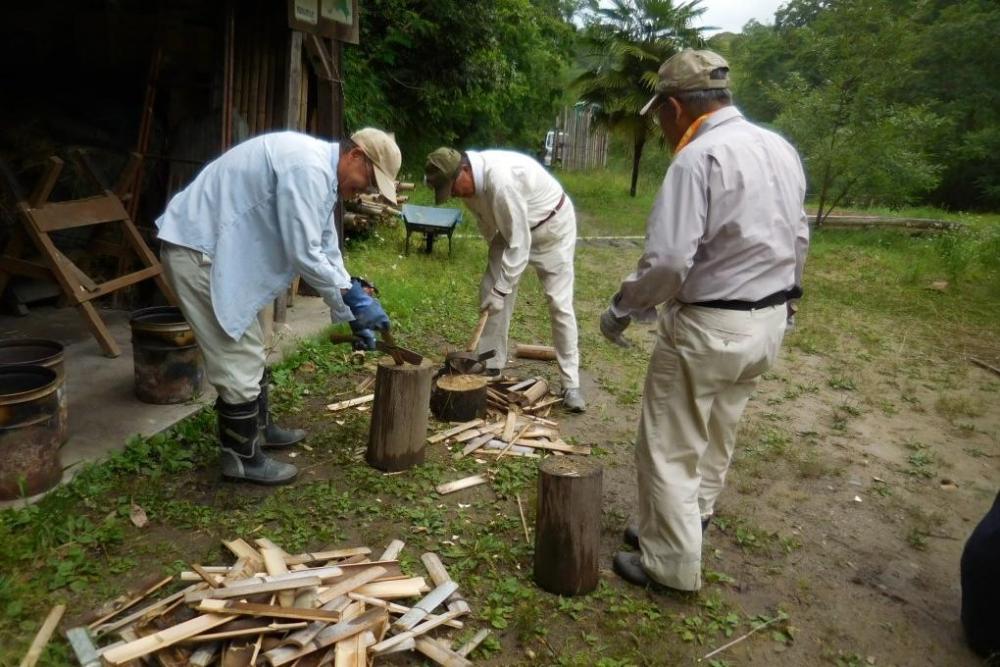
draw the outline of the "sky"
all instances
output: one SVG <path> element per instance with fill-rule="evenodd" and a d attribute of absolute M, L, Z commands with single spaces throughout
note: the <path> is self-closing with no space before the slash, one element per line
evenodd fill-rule
<path fill-rule="evenodd" d="M 774 12 L 784 0 L 703 0 L 702 5 L 708 9 L 702 16 L 703 25 L 712 26 L 722 31 L 738 33 L 751 18 L 763 23 L 773 23 Z M 715 30 L 708 34 L 715 34 Z"/>

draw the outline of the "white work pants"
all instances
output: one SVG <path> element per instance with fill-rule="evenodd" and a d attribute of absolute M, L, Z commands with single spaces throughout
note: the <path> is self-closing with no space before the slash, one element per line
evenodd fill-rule
<path fill-rule="evenodd" d="M 761 374 L 774 363 L 785 331 L 786 313 L 784 305 L 749 311 L 739 311 L 673 304 L 660 315 L 657 337 L 646 377 L 636 449 L 639 532 L 643 566 L 652 579 L 679 590 L 698 590 L 701 585 L 702 520 L 712 514 L 732 457 L 738 422 Z"/>
<path fill-rule="evenodd" d="M 579 388 L 579 358 L 577 325 L 573 306 L 574 258 L 576 239 L 576 220 L 572 203 L 567 199 L 563 206 L 555 215 L 532 232 L 532 237 L 529 264 L 535 268 L 548 302 L 553 338 L 563 389 Z M 479 352 L 496 349 L 496 356 L 487 363 L 488 367 L 502 369 L 507 361 L 509 328 L 517 293 L 517 283 L 507 297 L 502 311 L 489 317 L 478 347 Z M 480 298 L 484 300 L 501 274 L 500 261 L 507 242 L 498 233 L 490 244 L 488 265 L 481 282 Z"/>
<path fill-rule="evenodd" d="M 265 368 L 266 354 L 262 329 L 259 321 L 254 321 L 238 342 L 232 339 L 221 327 L 214 312 L 211 296 L 211 262 L 203 253 L 180 246 L 164 243 L 161 250 L 161 260 L 165 278 L 178 297 L 180 309 L 192 328 L 203 355 L 207 379 L 212 384 L 223 401 L 232 405 L 256 400 L 260 392 L 260 382 Z"/>

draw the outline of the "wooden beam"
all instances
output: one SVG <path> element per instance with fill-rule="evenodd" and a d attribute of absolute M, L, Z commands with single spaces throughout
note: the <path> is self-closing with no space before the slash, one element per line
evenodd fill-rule
<path fill-rule="evenodd" d="M 29 198 L 29 206 L 34 209 L 38 209 L 46 204 L 62 170 L 64 163 L 61 159 L 55 156 L 51 156 L 48 161 L 48 166 L 44 174 L 37 183 L 35 188 Z"/>
<path fill-rule="evenodd" d="M 282 591 L 321 585 L 323 581 L 318 577 L 302 577 L 300 578 L 290 579 L 245 585 L 234 585 L 224 588 L 201 591 L 193 591 L 184 595 L 185 603 L 199 602 L 206 599 L 227 599 L 253 596 L 268 593 L 274 593 Z"/>
<path fill-rule="evenodd" d="M 111 649 L 102 654 L 102 658 L 112 665 L 120 665 L 145 656 L 193 637 L 202 634 L 231 620 L 231 616 L 211 614 L 205 614 L 163 630 Z"/>
<path fill-rule="evenodd" d="M 314 609 L 287 607 L 274 605 L 212 599 L 204 599 L 198 605 L 198 610 L 208 613 L 289 619 L 308 621 L 324 621 L 334 623 L 341 620 L 341 614 L 337 612 Z"/>
<path fill-rule="evenodd" d="M 21 662 L 19 667 L 33 667 L 37 663 L 63 615 L 66 610 L 66 605 L 56 605 L 50 611 L 42 625 L 31 643 L 27 652 Z"/>
<path fill-rule="evenodd" d="M 50 232 L 125 220 L 128 216 L 119 199 L 105 195 L 62 202 L 49 203 L 39 208 L 31 209 L 31 215 L 40 231 Z"/>

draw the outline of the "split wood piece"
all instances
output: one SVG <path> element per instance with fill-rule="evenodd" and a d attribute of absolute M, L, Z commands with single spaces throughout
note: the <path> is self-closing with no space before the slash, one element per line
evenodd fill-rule
<path fill-rule="evenodd" d="M 431 413 L 438 419 L 444 421 L 462 421 L 471 420 L 484 416 L 487 406 L 487 378 L 481 375 L 459 374 L 445 374 L 436 379 L 430 398 Z"/>
<path fill-rule="evenodd" d="M 355 547 L 342 549 L 322 551 L 292 555 L 285 558 L 286 564 L 290 565 L 308 564 L 316 562 L 334 560 L 358 556 L 366 556 L 371 553 L 371 549 L 367 547 Z"/>
<path fill-rule="evenodd" d="M 497 446 L 481 449 L 480 453 L 485 455 L 494 456 L 498 458 L 502 455 L 522 458 L 541 459 L 542 456 L 532 451 L 525 448 L 515 447 L 510 446 L 497 440 L 492 442 Z"/>
<path fill-rule="evenodd" d="M 334 599 L 357 589 L 362 586 L 371 582 L 387 573 L 386 568 L 379 566 L 365 569 L 338 583 L 320 592 L 317 596 L 317 600 L 320 605 L 324 605 Z"/>
<path fill-rule="evenodd" d="M 387 612 L 383 609 L 377 608 L 368 611 L 358 617 L 340 622 L 326 628 L 308 645 L 300 649 L 292 647 L 278 647 L 265 652 L 262 657 L 272 667 L 279 667 L 293 662 L 301 657 L 378 626 L 387 622 Z"/>
<path fill-rule="evenodd" d="M 517 425 L 517 420 L 519 412 L 515 409 L 509 409 L 507 413 L 501 437 L 504 442 L 511 442 L 514 436 Z"/>
<path fill-rule="evenodd" d="M 367 667 L 367 649 L 376 643 L 376 638 L 370 630 L 350 638 L 336 643 L 333 667 Z"/>
<path fill-rule="evenodd" d="M 345 565 L 349 565 L 365 563 L 371 562 L 369 558 L 365 555 L 355 555 L 336 562 L 336 564 L 341 566 Z M 330 561 L 328 564 L 334 563 L 336 561 Z"/>
<path fill-rule="evenodd" d="M 221 667 L 250 667 L 254 648 L 253 642 L 230 642 L 224 650 L 221 657 L 220 662 Z"/>
<path fill-rule="evenodd" d="M 522 392 L 517 398 L 517 402 L 523 407 L 527 407 L 532 405 L 538 401 L 548 393 L 549 387 L 546 380 L 541 379 Z"/>
<path fill-rule="evenodd" d="M 209 572 L 199 565 L 192 563 L 191 566 L 195 574 L 212 588 L 217 588 L 223 586 L 224 577 Z"/>
<path fill-rule="evenodd" d="M 539 402 L 526 408 L 525 407 L 525 412 L 533 412 L 545 410 L 563 401 L 563 397 L 553 397 Z"/>
<path fill-rule="evenodd" d="M 301 568 L 278 575 L 261 574 L 248 577 L 231 582 L 224 587 L 225 590 L 246 586 L 298 580 L 305 578 L 314 577 L 320 578 L 324 584 L 334 581 L 345 574 L 340 564 L 311 568 Z M 205 597 L 223 597 L 209 594 Z"/>
<path fill-rule="evenodd" d="M 430 590 L 422 577 L 412 577 L 414 578 L 385 581 L 377 581 L 363 585 L 355 590 L 360 594 L 388 600 L 416 597 Z"/>
<path fill-rule="evenodd" d="M 460 648 L 456 650 L 457 654 L 463 657 L 467 656 L 473 651 L 490 635 L 490 629 L 482 629 L 476 633 L 476 635 Z"/>
<path fill-rule="evenodd" d="M 263 556 L 263 550 L 268 549 L 274 549 L 286 556 L 288 555 L 283 548 L 268 538 L 264 537 L 259 538 L 255 538 L 254 543 Z"/>
<path fill-rule="evenodd" d="M 115 631 L 141 619 L 162 614 L 173 604 L 182 601 L 187 593 L 204 589 L 206 585 L 202 583 L 197 583 L 136 611 L 131 614 L 116 621 L 99 626 L 94 629 L 94 635 L 98 637 Z"/>
<path fill-rule="evenodd" d="M 338 402 L 329 404 L 325 407 L 329 411 L 338 411 L 365 404 L 374 400 L 374 394 L 368 394 L 363 396 Z"/>
<path fill-rule="evenodd" d="M 246 585 L 234 585 L 226 588 L 216 589 L 211 589 L 207 591 L 195 591 L 185 594 L 184 599 L 185 603 L 193 603 L 208 599 L 226 599 L 246 597 L 268 593 L 274 593 L 287 590 L 294 590 L 311 586 L 320 586 L 323 582 L 321 578 L 313 576 L 299 577 Z"/>
<path fill-rule="evenodd" d="M 529 379 L 519 382 L 507 388 L 507 392 L 515 394 L 524 390 L 538 382 L 542 378 L 534 377 Z"/>
<path fill-rule="evenodd" d="M 393 539 L 381 555 L 378 561 L 394 561 L 398 557 L 405 545 L 404 541 L 397 539 Z"/>
<path fill-rule="evenodd" d="M 50 611 L 42 625 L 31 643 L 27 652 L 20 663 L 20 667 L 33 667 L 37 663 L 57 626 L 66 610 L 66 605 L 56 605 Z"/>
<path fill-rule="evenodd" d="M 421 637 L 415 641 L 415 646 L 418 651 L 431 660 L 444 667 L 465 667 L 474 664 L 463 656 L 447 647 L 440 642 L 431 638 Z"/>
<path fill-rule="evenodd" d="M 188 663 L 194 667 L 208 667 L 215 662 L 222 649 L 222 640 L 214 640 L 200 647 L 192 653 Z"/>
<path fill-rule="evenodd" d="M 92 630 L 116 616 L 120 613 L 133 606 L 149 596 L 169 583 L 173 580 L 173 576 L 168 576 L 123 602 L 120 606 L 89 623 L 87 627 Z"/>
<path fill-rule="evenodd" d="M 516 444 L 526 447 L 567 453 L 586 456 L 591 454 L 592 450 L 590 446 L 584 446 L 570 445 L 561 440 L 549 441 L 530 438 L 521 438 L 516 441 Z"/>
<path fill-rule="evenodd" d="M 376 567 L 380 567 L 386 570 L 385 574 L 378 577 L 376 581 L 406 578 L 403 574 L 398 560 L 381 560 L 379 561 L 370 561 L 355 563 L 347 563 L 336 566 L 345 573 L 340 577 L 332 579 L 326 582 L 331 585 L 338 583 L 347 577 L 352 576 L 356 573 L 369 568 Z"/>
<path fill-rule="evenodd" d="M 474 452 L 489 442 L 494 438 L 494 434 L 490 433 L 486 434 L 474 439 L 465 446 L 462 451 L 454 455 L 454 459 L 460 459 Z"/>
<path fill-rule="evenodd" d="M 515 494 L 519 515 L 523 529 L 526 544 L 531 542 L 530 538 L 529 531 L 523 508 L 523 505 L 521 500 L 519 494 Z"/>
<path fill-rule="evenodd" d="M 555 348 L 551 346 L 523 344 L 515 344 L 514 356 L 519 358 L 549 361 L 556 360 L 557 357 Z"/>
<path fill-rule="evenodd" d="M 430 577 L 434 584 L 438 586 L 448 582 L 453 581 L 439 557 L 434 552 L 428 552 L 421 555 L 421 560 L 427 570 Z M 472 610 L 461 594 L 456 590 L 446 600 L 449 611 L 456 611 L 464 613 L 468 613 Z"/>
<path fill-rule="evenodd" d="M 435 444 L 473 428 L 479 426 L 484 423 L 484 419 L 478 418 L 463 423 L 456 426 L 437 433 L 431 436 L 427 440 L 428 444 Z"/>
<path fill-rule="evenodd" d="M 163 630 L 127 643 L 103 653 L 102 658 L 111 665 L 120 665 L 201 634 L 230 621 L 232 617 L 225 615 L 205 614 Z"/>
<path fill-rule="evenodd" d="M 531 415 L 529 414 L 524 416 L 530 420 L 537 424 L 554 427 L 558 427 L 559 423 L 555 421 L 536 415 Z"/>
<path fill-rule="evenodd" d="M 447 621 L 461 615 L 462 612 L 449 611 L 435 619 L 420 624 L 409 630 L 393 636 L 371 647 L 370 652 L 373 656 L 383 653 L 394 645 L 407 639 L 415 638 L 441 625 Z"/>
<path fill-rule="evenodd" d="M 245 579 L 256 574 L 259 570 L 252 558 L 246 557 L 239 557 L 225 576 L 223 584 L 228 585 Z M 261 564 L 260 569 L 263 569 Z"/>
<path fill-rule="evenodd" d="M 285 560 L 286 553 L 278 547 L 269 545 L 262 547 L 261 553 L 264 560 L 265 568 L 269 575 L 274 576 L 285 574 L 289 572 L 287 564 Z M 296 592 L 292 590 L 279 592 L 278 596 L 278 604 L 282 607 L 291 607 L 295 602 Z"/>
<path fill-rule="evenodd" d="M 506 447 L 498 456 L 498 460 L 510 451 L 514 447 L 514 443 L 524 435 L 531 427 L 531 425 L 527 425 L 520 430 L 514 437 L 507 441 Z"/>
<path fill-rule="evenodd" d="M 483 475 L 475 475 L 464 478 L 436 486 L 436 490 L 440 495 L 444 495 L 482 484 L 487 483 L 488 479 Z"/>
<path fill-rule="evenodd" d="M 504 422 L 497 422 L 489 425 L 478 428 L 470 429 L 455 437 L 456 443 L 462 443 L 484 435 L 497 435 L 504 429 Z"/>
<path fill-rule="evenodd" d="M 348 594 L 348 598 L 362 602 L 368 605 L 386 608 L 388 612 L 396 614 L 405 614 L 412 608 L 399 604 L 353 592 Z M 445 622 L 444 625 L 461 630 L 465 625 L 460 621 L 452 619 Z M 434 614 L 428 614 L 425 620 L 432 620 L 438 617 Z M 468 613 L 468 610 L 462 613 Z"/>
<path fill-rule="evenodd" d="M 242 538 L 238 538 L 230 541 L 223 540 L 223 545 L 233 553 L 238 559 L 243 558 L 247 559 L 254 572 L 259 572 L 264 570 L 264 560 L 260 553 Z"/>
<path fill-rule="evenodd" d="M 371 466 L 384 471 L 394 471 L 405 470 L 424 461 L 425 447 L 432 376 L 435 369 L 429 360 L 425 360 L 419 365 L 407 364 L 397 365 L 390 359 L 381 359 L 377 365 L 375 393 L 366 459 Z"/>
<path fill-rule="evenodd" d="M 366 376 L 355 388 L 355 393 L 362 394 L 369 390 L 374 386 L 375 380 L 374 376 Z"/>
<path fill-rule="evenodd" d="M 66 632 L 66 639 L 70 644 L 77 661 L 81 667 L 101 667 L 100 657 L 100 653 L 90 636 L 86 627 L 77 627 L 71 629 Z"/>
<path fill-rule="evenodd" d="M 441 604 L 453 593 L 457 590 L 458 584 L 453 581 L 448 581 L 439 585 L 415 605 L 405 614 L 393 623 L 392 628 L 397 631 L 405 631 L 411 629 L 427 617 L 435 608 Z"/>
<path fill-rule="evenodd" d="M 228 566 L 211 566 L 199 565 L 199 570 L 205 574 L 210 575 L 225 575 L 229 573 L 231 568 Z M 179 572 L 178 579 L 183 582 L 190 582 L 205 581 L 205 577 L 197 571 L 192 570 L 186 571 Z"/>
<path fill-rule="evenodd" d="M 282 623 L 261 621 L 256 624 L 242 628 L 217 632 L 211 632 L 195 636 L 187 641 L 191 642 L 207 642 L 272 634 L 279 634 L 303 628 L 309 624 L 305 621 Z"/>
<path fill-rule="evenodd" d="M 328 623 L 334 623 L 341 620 L 341 613 L 322 609 L 287 608 L 274 605 L 210 599 L 200 601 L 197 610 L 208 613 L 232 615 L 243 615 L 255 617 L 277 618 L 310 621 L 324 621 Z"/>
<path fill-rule="evenodd" d="M 534 567 L 534 578 L 540 587 L 555 594 L 568 596 L 588 593 L 596 588 L 599 576 L 598 572 L 602 491 L 602 466 L 594 459 L 576 456 L 549 457 L 540 464 L 536 524 Z"/>
<path fill-rule="evenodd" d="M 330 621 L 319 620 L 310 623 L 303 629 L 291 634 L 279 642 L 278 646 L 294 646 L 300 649 L 312 642 L 319 633 L 329 625 Z M 322 606 L 321 610 L 337 614 L 341 617 L 334 622 L 348 620 L 361 614 L 364 610 L 363 605 L 359 605 L 345 596 L 340 596 Z"/>
<path fill-rule="evenodd" d="M 553 440 L 558 439 L 561 433 L 555 428 L 538 425 L 528 421 L 532 424 L 532 428 L 525 434 L 524 438 L 547 438 Z"/>

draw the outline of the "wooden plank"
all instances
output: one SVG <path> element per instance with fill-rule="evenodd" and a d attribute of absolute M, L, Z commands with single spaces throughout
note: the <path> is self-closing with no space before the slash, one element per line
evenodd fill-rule
<path fill-rule="evenodd" d="M 525 407 L 525 412 L 534 412 L 539 411 L 564 401 L 562 397 L 553 397 L 539 402 L 526 408 Z"/>
<path fill-rule="evenodd" d="M 207 571 L 198 564 L 192 563 L 191 565 L 192 569 L 200 579 L 206 582 L 212 588 L 222 587 L 224 578 L 216 574 L 211 573 Z"/>
<path fill-rule="evenodd" d="M 371 549 L 367 547 L 355 547 L 350 548 L 299 554 L 286 557 L 286 564 L 290 565 L 307 564 L 315 562 L 335 560 L 359 555 L 366 556 L 371 553 Z"/>
<path fill-rule="evenodd" d="M 264 560 L 265 568 L 269 575 L 274 576 L 280 575 L 288 573 L 288 567 L 285 561 L 286 553 L 275 545 L 269 545 L 261 549 L 261 553 Z M 295 591 L 283 591 L 278 594 L 278 601 L 280 606 L 285 607 L 292 607 L 296 595 Z"/>
<path fill-rule="evenodd" d="M 472 428 L 476 427 L 484 423 L 484 419 L 474 419 L 474 420 L 462 423 L 456 426 L 437 433 L 428 438 L 427 441 L 430 444 L 435 444 L 455 435 L 457 435 Z"/>
<path fill-rule="evenodd" d="M 394 599 L 416 597 L 430 590 L 421 576 L 412 578 L 387 581 L 377 581 L 366 584 L 355 589 L 360 594 L 383 599 Z"/>
<path fill-rule="evenodd" d="M 444 602 L 449 596 L 457 590 L 458 584 L 452 580 L 440 584 L 395 622 L 392 627 L 397 631 L 403 631 L 410 630 L 420 622 L 438 606 Z"/>
<path fill-rule="evenodd" d="M 185 594 L 184 599 L 185 603 L 199 602 L 206 599 L 228 599 L 240 597 L 245 597 L 288 590 L 293 590 L 310 586 L 320 586 L 323 580 L 318 577 L 302 577 L 298 578 L 245 585 L 234 585 L 226 588 L 212 589 L 205 591 L 195 591 Z"/>
<path fill-rule="evenodd" d="M 50 611 L 45 620 L 32 641 L 27 652 L 20 663 L 20 667 L 33 667 L 37 663 L 66 610 L 66 605 L 56 605 Z"/>
<path fill-rule="evenodd" d="M 502 432 L 501 439 L 506 442 L 511 442 L 511 441 L 515 434 L 518 412 L 514 409 L 508 409 L 504 425 Z"/>
<path fill-rule="evenodd" d="M 515 441 L 517 445 L 538 449 L 568 453 L 582 455 L 590 455 L 592 450 L 590 446 L 582 446 L 570 445 L 559 439 L 554 441 L 550 441 L 526 438 L 521 438 Z"/>
<path fill-rule="evenodd" d="M 162 270 L 161 266 L 158 265 L 144 268 L 126 275 L 118 277 L 100 284 L 93 290 L 88 290 L 87 300 L 92 300 L 111 293 L 126 287 L 160 275 Z"/>
<path fill-rule="evenodd" d="M 223 545 L 238 558 L 246 558 L 253 567 L 255 572 L 260 572 L 264 570 L 264 560 L 260 553 L 242 538 L 238 538 L 234 540 L 222 540 Z"/>
<path fill-rule="evenodd" d="M 288 68 L 285 80 L 285 119 L 284 124 L 287 129 L 294 130 L 302 130 L 299 126 L 302 76 L 302 50 L 303 36 L 301 32 L 292 29 L 289 34 L 288 61 Z"/>
<path fill-rule="evenodd" d="M 376 643 L 376 639 L 374 635 L 371 631 L 367 631 L 352 638 L 338 642 L 335 649 L 334 667 L 367 667 L 367 649 Z"/>
<path fill-rule="evenodd" d="M 457 654 L 463 657 L 466 657 L 482 643 L 490 633 L 489 629 L 484 628 L 478 631 L 474 637 L 456 651 Z"/>
<path fill-rule="evenodd" d="M 275 605 L 213 599 L 205 599 L 199 603 L 197 609 L 207 613 L 288 619 L 311 621 L 337 622 L 341 620 L 341 613 L 319 609 L 310 609 L 279 606 Z"/>
<path fill-rule="evenodd" d="M 472 665 L 472 662 L 432 638 L 421 637 L 415 640 L 415 648 L 421 653 L 434 662 L 445 667 L 464 667 Z"/>
<path fill-rule="evenodd" d="M 127 599 L 123 604 L 119 606 L 88 624 L 88 628 L 92 630 L 133 606 L 149 596 L 169 583 L 173 580 L 173 576 L 168 576 L 145 589 L 141 592 Z"/>
<path fill-rule="evenodd" d="M 483 475 L 474 475 L 465 478 L 438 485 L 435 490 L 441 495 L 444 495 L 482 484 L 487 483 L 488 479 Z"/>
<path fill-rule="evenodd" d="M 407 639 L 415 638 L 445 623 L 447 620 L 452 619 L 462 614 L 463 612 L 450 611 L 433 620 L 427 621 L 416 626 L 412 629 L 395 635 L 378 643 L 370 648 L 370 654 L 377 655 L 383 653 L 394 645 Z"/>
<path fill-rule="evenodd" d="M 308 624 L 308 626 L 282 639 L 276 646 L 294 646 L 298 648 L 302 648 L 314 640 L 317 635 L 331 623 L 326 620 L 318 620 Z M 360 615 L 364 610 L 364 605 L 352 601 L 346 596 L 340 596 L 322 606 L 323 611 L 339 615 L 335 622 L 347 620 Z"/>
<path fill-rule="evenodd" d="M 282 633 L 303 628 L 309 624 L 305 621 L 298 621 L 289 623 L 265 623 L 251 627 L 198 635 L 187 640 L 191 642 L 209 642 L 244 637 L 252 637 L 256 635 L 278 633 Z"/>
<path fill-rule="evenodd" d="M 373 401 L 374 397 L 374 394 L 367 394 L 367 395 L 330 404 L 325 407 L 329 411 L 338 411 L 352 407 L 358 406 Z"/>
<path fill-rule="evenodd" d="M 476 451 L 494 438 L 496 434 L 488 433 L 474 439 L 465 446 L 462 451 L 456 454 L 453 458 L 460 459 Z"/>
<path fill-rule="evenodd" d="M 308 645 L 300 649 L 293 647 L 280 647 L 264 652 L 263 657 L 271 667 L 279 667 L 293 662 L 299 658 L 320 649 L 330 646 L 338 642 L 370 629 L 386 622 L 386 610 L 377 608 L 368 611 L 358 617 L 340 622 L 325 629 Z"/>
<path fill-rule="evenodd" d="M 421 560 L 427 570 L 429 575 L 436 586 L 453 581 L 439 557 L 434 552 L 428 552 L 421 555 Z M 465 613 L 469 613 L 471 609 L 460 593 L 456 590 L 447 598 L 448 609 L 452 611 L 459 611 Z"/>
<path fill-rule="evenodd" d="M 348 593 L 348 598 L 363 602 L 368 605 L 386 608 L 390 613 L 401 614 L 407 613 L 411 608 L 400 604 L 385 600 L 364 595 L 356 592 Z M 452 619 L 445 622 L 448 627 L 459 629 L 463 628 L 464 624 L 460 621 Z M 438 617 L 434 614 L 428 614 L 425 619 L 430 620 Z M 466 609 L 465 614 L 470 610 Z"/>
<path fill-rule="evenodd" d="M 340 596 L 355 590 L 364 585 L 369 583 L 382 576 L 387 572 L 386 568 L 380 566 L 376 566 L 371 568 L 367 568 L 340 582 L 320 592 L 317 598 L 318 602 L 322 605 Z"/>
<path fill-rule="evenodd" d="M 50 203 L 40 208 L 30 210 L 30 215 L 41 232 L 57 231 L 124 220 L 128 216 L 120 201 L 115 197 L 104 195 L 91 197 L 69 201 Z"/>
<path fill-rule="evenodd" d="M 93 628 L 96 637 L 115 631 L 143 618 L 160 613 L 168 606 L 183 599 L 184 595 L 192 591 L 204 589 L 205 584 L 201 583 L 196 583 L 163 599 L 144 607 L 129 615 L 112 623 L 106 624 Z"/>
<path fill-rule="evenodd" d="M 102 654 L 102 658 L 111 665 L 120 665 L 145 656 L 153 652 L 173 645 L 205 632 L 230 621 L 232 617 L 225 615 L 205 614 L 112 649 Z"/>
<path fill-rule="evenodd" d="M 379 558 L 379 561 L 388 561 L 395 560 L 403 549 L 405 544 L 402 540 L 394 539 L 390 543 Z"/>
<path fill-rule="evenodd" d="M 83 317 L 85 323 L 102 348 L 105 356 L 115 358 L 121 355 L 121 350 L 103 322 L 92 303 L 88 302 L 79 303 L 77 307 Z"/>
<path fill-rule="evenodd" d="M 460 443 L 465 442 L 486 434 L 491 434 L 495 435 L 500 433 L 503 429 L 505 424 L 504 422 L 497 422 L 485 427 L 468 430 L 455 437 L 455 442 Z"/>

